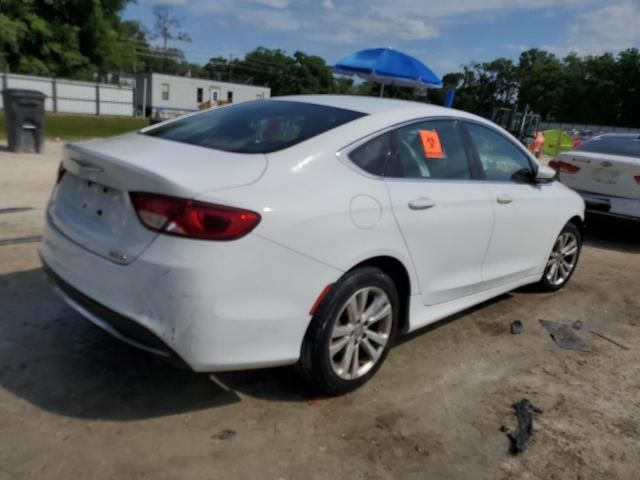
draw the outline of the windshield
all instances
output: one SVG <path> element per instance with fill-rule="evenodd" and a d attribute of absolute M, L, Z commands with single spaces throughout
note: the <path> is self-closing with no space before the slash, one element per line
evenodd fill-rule
<path fill-rule="evenodd" d="M 628 136 L 613 136 L 607 136 L 597 137 L 583 143 L 577 150 L 586 152 L 601 153 L 615 155 L 640 158 L 640 135 L 636 136 L 626 135 Z"/>
<path fill-rule="evenodd" d="M 142 133 L 148 135 L 189 144 L 236 153 L 268 153 L 284 149 L 365 115 L 364 113 L 338 108 L 299 102 L 276 100 L 258 100 L 210 110 L 153 128 Z"/>

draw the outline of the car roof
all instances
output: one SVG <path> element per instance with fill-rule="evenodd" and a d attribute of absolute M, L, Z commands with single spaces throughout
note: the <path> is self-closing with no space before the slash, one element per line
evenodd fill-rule
<path fill-rule="evenodd" d="M 593 138 L 595 139 L 599 138 L 601 139 L 624 140 L 636 140 L 640 139 L 640 133 L 604 133 Z"/>
<path fill-rule="evenodd" d="M 356 111 L 370 115 L 396 113 L 400 114 L 405 113 L 409 116 L 455 116 L 479 119 L 481 118 L 470 113 L 439 106 L 418 102 L 394 99 L 364 96 L 350 95 L 297 95 L 293 96 L 273 97 L 272 100 L 282 100 L 316 104 Z"/>

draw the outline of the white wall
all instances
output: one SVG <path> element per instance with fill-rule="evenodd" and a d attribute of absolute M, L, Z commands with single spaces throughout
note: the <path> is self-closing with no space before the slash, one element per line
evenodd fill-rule
<path fill-rule="evenodd" d="M 11 74 L 2 74 L 0 79 L 1 83 L 0 89 L 7 88 L 26 89 L 39 91 L 46 95 L 45 104 L 45 111 L 51 112 L 130 116 L 134 115 L 134 97 L 132 88 L 89 82 L 79 82 L 70 80 L 45 77 L 30 76 Z M 1 95 L 0 97 L 0 108 L 3 107 Z"/>

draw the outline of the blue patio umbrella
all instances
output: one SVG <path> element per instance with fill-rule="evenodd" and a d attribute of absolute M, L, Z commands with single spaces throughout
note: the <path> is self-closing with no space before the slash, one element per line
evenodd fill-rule
<path fill-rule="evenodd" d="M 381 84 L 380 96 L 382 96 L 385 85 L 393 85 L 423 88 L 442 88 L 442 82 L 425 64 L 413 57 L 390 48 L 377 48 L 358 51 L 340 60 L 333 68 L 333 72 L 351 76 L 355 75 L 363 79 L 374 81 Z"/>

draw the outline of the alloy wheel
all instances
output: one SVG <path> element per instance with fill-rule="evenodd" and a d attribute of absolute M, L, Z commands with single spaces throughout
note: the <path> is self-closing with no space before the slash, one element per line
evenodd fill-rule
<path fill-rule="evenodd" d="M 393 318 L 392 304 L 388 296 L 382 289 L 375 287 L 366 287 L 357 291 L 349 298 L 340 311 L 335 321 L 329 345 L 329 352 L 331 365 L 335 374 L 345 380 L 354 380 L 367 374 L 376 364 L 381 357 L 389 341 Z"/>
<path fill-rule="evenodd" d="M 554 245 L 553 249 L 546 265 L 545 276 L 548 282 L 554 286 L 558 286 L 566 282 L 575 267 L 579 249 L 579 245 L 578 240 L 575 234 L 571 232 L 564 232 L 559 236 Z"/>

